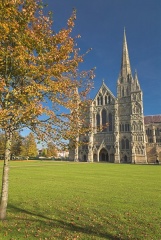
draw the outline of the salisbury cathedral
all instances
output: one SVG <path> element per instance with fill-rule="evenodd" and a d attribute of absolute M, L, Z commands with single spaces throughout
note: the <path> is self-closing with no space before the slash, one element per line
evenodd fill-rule
<path fill-rule="evenodd" d="M 88 118 L 93 131 L 85 136 L 80 136 L 80 140 L 87 144 L 80 145 L 77 149 L 70 150 L 69 155 L 69 159 L 77 161 L 102 162 L 125 163 L 139 163 L 144 164 L 149 163 L 153 163 L 161 161 L 161 115 L 149 116 L 144 116 L 143 111 L 143 95 L 137 75 L 136 71 L 134 75 L 132 75 L 125 32 L 124 32 L 122 56 L 120 73 L 117 82 L 117 97 L 115 97 L 103 80 L 101 87 L 90 105 Z"/>

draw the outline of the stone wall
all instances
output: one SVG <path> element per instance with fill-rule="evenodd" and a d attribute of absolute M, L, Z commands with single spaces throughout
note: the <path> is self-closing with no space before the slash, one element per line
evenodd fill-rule
<path fill-rule="evenodd" d="M 161 164 L 161 144 L 151 143 L 147 143 L 146 150 L 147 148 L 147 157 L 148 163 L 156 163 L 156 159 L 157 161 L 158 159 Z"/>

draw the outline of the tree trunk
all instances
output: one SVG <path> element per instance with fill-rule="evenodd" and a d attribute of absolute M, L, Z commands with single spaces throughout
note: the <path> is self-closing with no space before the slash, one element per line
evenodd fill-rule
<path fill-rule="evenodd" d="M 1 198 L 0 203 L 0 220 L 4 220 L 6 217 L 6 213 L 8 201 L 8 195 L 9 177 L 9 162 L 11 154 L 11 149 L 12 135 L 12 131 L 8 130 L 6 130 L 5 134 L 6 138 L 5 149 L 5 156 L 3 169 L 2 182 Z"/>
<path fill-rule="evenodd" d="M 75 147 L 74 152 L 75 150 L 74 155 L 74 161 L 77 162 L 79 161 L 78 154 L 78 143 L 79 137 L 76 137 Z"/>

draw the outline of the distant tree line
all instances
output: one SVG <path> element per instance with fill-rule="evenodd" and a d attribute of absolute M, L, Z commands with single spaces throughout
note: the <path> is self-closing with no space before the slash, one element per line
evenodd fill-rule
<path fill-rule="evenodd" d="M 38 151 L 36 140 L 36 139 L 33 133 L 32 132 L 28 135 L 24 137 L 25 136 L 21 136 L 19 132 L 14 132 L 13 137 L 13 139 L 11 147 L 11 159 L 15 159 L 17 157 L 34 157 L 38 156 L 49 157 L 57 157 L 57 150 L 54 144 L 50 142 L 46 145 L 48 146 L 42 148 L 41 151 Z M 5 136 L 3 132 L 1 132 L 0 135 L 0 158 L 4 158 L 3 157 L 5 153 Z"/>
<path fill-rule="evenodd" d="M 25 157 L 34 157 L 38 156 L 49 157 L 57 157 L 57 150 L 54 144 L 50 142 L 46 145 L 48 146 L 42 148 L 41 151 L 38 151 L 36 140 L 36 139 L 33 133 L 32 132 L 28 135 L 24 137 L 25 136 L 21 136 L 19 132 L 14 132 L 13 137 L 13 139 L 11 147 L 11 159 L 15 159 L 15 158 L 20 156 Z M 0 135 L 0 156 L 2 159 L 5 153 L 5 136 L 3 132 L 1 132 Z"/>
<path fill-rule="evenodd" d="M 38 155 L 37 145 L 36 142 L 35 137 L 33 133 L 29 133 L 29 135 L 25 136 L 26 137 L 21 136 L 19 132 L 14 132 L 13 137 L 13 139 L 11 147 L 11 157 L 13 160 L 15 156 L 19 156 L 34 157 Z M 5 153 L 5 136 L 3 132 L 1 133 L 0 134 L 0 154 L 2 157 Z"/>

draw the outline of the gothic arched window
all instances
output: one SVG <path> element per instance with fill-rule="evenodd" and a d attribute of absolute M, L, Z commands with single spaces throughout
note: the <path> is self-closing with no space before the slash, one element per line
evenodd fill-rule
<path fill-rule="evenodd" d="M 96 117 L 97 127 L 97 131 L 99 131 L 100 127 L 100 114 L 98 113 Z"/>
<path fill-rule="evenodd" d="M 100 99 L 101 101 L 101 105 L 103 105 L 103 97 L 101 95 Z"/>
<path fill-rule="evenodd" d="M 155 128 L 155 135 L 158 136 L 161 134 L 161 129 L 157 128 L 156 130 Z"/>
<path fill-rule="evenodd" d="M 126 90 L 126 94 L 128 97 L 129 93 L 129 90 L 127 86 Z"/>
<path fill-rule="evenodd" d="M 109 131 L 112 131 L 113 127 L 112 119 L 112 115 L 113 114 L 109 113 Z"/>
<path fill-rule="evenodd" d="M 103 105 L 103 97 L 100 93 L 97 99 L 97 105 L 100 106 L 98 105 Z"/>
<path fill-rule="evenodd" d="M 102 131 L 106 131 L 107 127 L 106 128 L 107 119 L 106 115 L 106 111 L 104 108 L 102 111 L 102 127 L 103 127 Z"/>
<path fill-rule="evenodd" d="M 129 149 L 129 141 L 130 140 L 126 139 L 126 149 Z"/>
<path fill-rule="evenodd" d="M 105 104 L 107 104 L 107 96 L 105 96 Z"/>
<path fill-rule="evenodd" d="M 121 148 L 124 149 L 125 149 L 125 140 L 123 138 L 121 141 Z"/>
<path fill-rule="evenodd" d="M 108 101 L 109 105 L 111 102 L 111 98 L 112 97 L 108 96 Z"/>
<path fill-rule="evenodd" d="M 125 124 L 125 132 L 129 132 L 129 124 Z"/>
<path fill-rule="evenodd" d="M 93 124 L 95 127 L 96 120 L 96 116 L 93 112 Z"/>
<path fill-rule="evenodd" d="M 121 148 L 123 149 L 127 149 L 127 151 L 130 147 L 129 140 L 124 137 L 121 141 Z"/>
<path fill-rule="evenodd" d="M 97 99 L 97 105 L 99 105 L 99 96 Z"/>
<path fill-rule="evenodd" d="M 122 89 L 122 97 L 124 97 L 124 86 Z"/>

